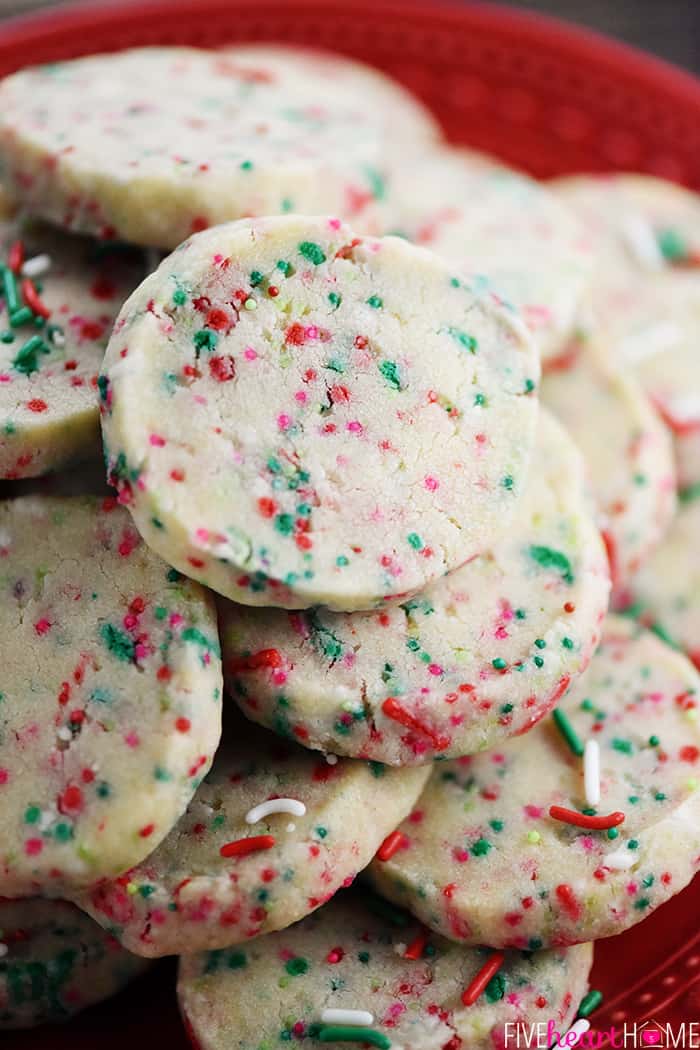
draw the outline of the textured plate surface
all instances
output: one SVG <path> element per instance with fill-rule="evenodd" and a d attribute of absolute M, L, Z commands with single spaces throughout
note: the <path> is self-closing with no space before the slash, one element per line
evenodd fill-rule
<path fill-rule="evenodd" d="M 81 5 L 0 25 L 0 76 L 25 65 L 129 46 L 170 43 L 212 47 L 236 41 L 274 40 L 333 48 L 378 66 L 403 81 L 434 108 L 452 140 L 498 154 L 505 161 L 543 178 L 585 170 L 641 170 L 676 180 L 700 190 L 700 81 L 664 63 L 587 31 L 573 29 L 555 21 L 497 6 L 408 0 L 270 0 L 255 6 L 241 0 L 146 0 L 136 3 Z M 598 943 L 592 984 L 605 992 L 604 1006 L 591 1018 L 596 1029 L 652 1020 L 661 1025 L 695 1021 L 700 1017 L 700 879 L 638 927 L 620 937 Z M 160 1045 L 176 1050 L 188 1047 L 175 1007 L 173 967 L 168 961 L 145 980 L 111 1002 L 85 1013 L 65 1028 L 2 1035 L 2 1050 L 122 1050 Z"/>

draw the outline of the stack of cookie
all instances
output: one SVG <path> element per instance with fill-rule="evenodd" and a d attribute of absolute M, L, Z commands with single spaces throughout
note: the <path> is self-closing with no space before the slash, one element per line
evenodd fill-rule
<path fill-rule="evenodd" d="M 182 955 L 178 990 L 184 1021 L 202 1050 L 270 1050 L 293 1039 L 425 1050 L 506 1046 L 517 1025 L 547 1021 L 583 1032 L 600 996 L 586 991 L 594 941 L 637 923 L 691 880 L 700 852 L 698 673 L 668 636 L 693 653 L 693 513 L 700 377 L 690 359 L 692 263 L 700 247 L 700 206 L 690 194 L 650 179 L 578 179 L 549 190 L 485 157 L 446 147 L 431 116 L 400 87 L 371 70 L 337 57 L 256 46 L 215 53 L 153 48 L 19 72 L 0 87 L 0 158 L 5 189 L 0 337 L 0 667 L 0 1029 L 57 1020 L 116 991 L 156 956 Z M 664 331 L 654 338 L 641 312 L 654 302 Z M 676 515 L 675 453 L 681 461 L 683 510 Z M 103 451 L 108 479 L 93 468 Z"/>

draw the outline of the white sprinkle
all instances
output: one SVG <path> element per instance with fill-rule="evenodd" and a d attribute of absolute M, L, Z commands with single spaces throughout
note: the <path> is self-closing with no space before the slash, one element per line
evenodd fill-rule
<path fill-rule="evenodd" d="M 560 1045 L 570 1047 L 575 1046 L 578 1041 L 591 1027 L 591 1022 L 585 1018 L 580 1018 L 570 1027 L 566 1034 L 560 1037 Z M 570 1041 L 568 1037 L 574 1033 L 575 1039 Z"/>
<path fill-rule="evenodd" d="M 5 957 L 3 956 L 7 955 L 9 950 L 7 945 L 3 943 L 0 943 L 0 958 Z"/>
<path fill-rule="evenodd" d="M 301 802 L 297 800 L 289 798 L 280 798 L 266 801 L 254 807 L 246 814 L 245 819 L 248 824 L 255 824 L 269 815 L 276 813 L 286 813 L 300 817 L 306 813 L 306 806 Z"/>
<path fill-rule="evenodd" d="M 664 258 L 656 239 L 652 226 L 640 215 L 631 214 L 623 217 L 620 227 L 625 242 L 637 261 L 654 269 L 661 269 L 664 265 Z"/>
<path fill-rule="evenodd" d="M 44 253 L 35 256 L 25 261 L 21 269 L 22 276 L 32 279 L 41 276 L 50 269 L 52 261 L 50 256 Z"/>
<path fill-rule="evenodd" d="M 608 854 L 604 857 L 604 865 L 614 870 L 626 870 L 634 866 L 636 862 L 636 858 L 633 852 L 625 850 L 620 850 L 616 852 Z"/>
<path fill-rule="evenodd" d="M 322 1023 L 332 1025 L 354 1025 L 366 1027 L 372 1025 L 374 1019 L 372 1013 L 363 1010 L 341 1009 L 329 1009 L 324 1010 L 321 1015 L 321 1019 Z"/>
<path fill-rule="evenodd" d="M 66 342 L 65 336 L 63 332 L 57 329 L 53 329 L 51 334 L 49 338 L 53 345 L 60 349 L 64 347 Z"/>
<path fill-rule="evenodd" d="M 72 732 L 70 728 L 65 726 L 58 729 L 56 734 L 59 739 L 66 742 L 72 740 Z"/>
<path fill-rule="evenodd" d="M 597 740 L 590 739 L 586 741 L 584 753 L 584 784 L 586 801 L 589 806 L 597 806 L 600 802 L 600 749 Z"/>
<path fill-rule="evenodd" d="M 297 825 L 292 822 L 290 822 L 286 827 L 287 832 L 293 832 L 296 830 L 296 826 Z"/>
<path fill-rule="evenodd" d="M 325 755 L 325 759 L 327 763 L 332 766 L 338 763 L 338 756 L 334 754 L 330 753 Z"/>

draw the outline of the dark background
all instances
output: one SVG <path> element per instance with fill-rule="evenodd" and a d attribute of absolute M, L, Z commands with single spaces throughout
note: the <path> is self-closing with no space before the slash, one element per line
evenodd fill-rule
<path fill-rule="evenodd" d="M 700 0 L 504 0 L 509 6 L 543 12 L 596 29 L 656 54 L 700 75 Z M 36 8 L 60 5 L 50 0 L 0 0 L 0 18 Z M 454 3 L 466 3 L 470 0 L 450 0 Z M 426 8 L 431 6 L 431 0 L 424 0 Z"/>

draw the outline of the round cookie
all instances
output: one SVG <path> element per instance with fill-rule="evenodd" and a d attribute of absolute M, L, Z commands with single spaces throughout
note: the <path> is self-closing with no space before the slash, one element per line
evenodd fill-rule
<path fill-rule="evenodd" d="M 112 996 L 149 967 L 147 962 L 123 949 L 118 942 L 78 909 L 65 901 L 34 899 L 16 900 L 0 899 L 0 1030 L 26 1028 L 42 1024 L 64 1021 L 91 1005 Z"/>
<path fill-rule="evenodd" d="M 623 619 L 610 618 L 588 671 L 568 694 L 553 717 L 526 734 L 488 753 L 437 766 L 414 812 L 401 827 L 398 852 L 384 862 L 375 859 L 368 872 L 380 892 L 412 910 L 423 922 L 446 936 L 472 944 L 536 949 L 593 940 L 616 934 L 644 918 L 688 883 L 700 864 L 700 729 L 696 720 L 700 678 L 689 662 L 654 636 Z M 591 751 L 598 745 L 599 777 L 594 757 L 582 761 L 583 743 Z"/>
<path fill-rule="evenodd" d="M 237 715 L 230 719 L 211 771 L 198 789 L 185 814 L 157 849 L 141 864 L 116 880 L 102 883 L 75 901 L 132 951 L 145 956 L 180 954 L 228 946 L 291 925 L 325 902 L 369 863 L 384 839 L 411 810 L 427 780 L 429 767 L 394 771 L 379 764 L 341 759 L 334 763 L 258 729 Z M 264 813 L 279 798 L 285 800 L 280 812 Z"/>
<path fill-rule="evenodd" d="M 177 568 L 244 604 L 300 608 L 319 603 L 341 610 L 367 609 L 414 592 L 482 550 L 496 530 L 506 528 L 523 489 L 536 424 L 538 355 L 522 324 L 487 295 L 479 296 L 435 256 L 398 238 L 360 239 L 336 219 L 290 216 L 236 222 L 194 235 L 160 265 L 124 305 L 108 348 L 101 378 L 103 425 L 111 476 L 148 544 Z"/>
<path fill-rule="evenodd" d="M 605 357 L 598 347 L 588 344 L 567 368 L 548 371 L 542 380 L 541 401 L 564 423 L 583 454 L 592 491 L 609 556 L 613 580 L 617 588 L 622 587 L 661 540 L 674 515 L 676 482 L 672 443 L 669 434 L 634 376 L 624 373 Z"/>
<path fill-rule="evenodd" d="M 508 952 L 499 970 L 471 1005 L 465 1005 L 461 998 L 492 955 L 488 951 L 462 947 L 437 936 L 424 937 L 418 926 L 385 905 L 377 914 L 367 906 L 367 895 L 345 894 L 292 928 L 255 941 L 241 948 L 181 957 L 177 993 L 182 1014 L 194 1046 L 201 1050 L 258 1050 L 259 1046 L 282 1050 L 295 1038 L 340 1050 L 350 1040 L 386 1050 L 456 1050 L 463 1045 L 473 1050 L 502 1050 L 514 1042 L 517 1029 L 551 1019 L 556 1030 L 565 1034 L 585 993 L 592 960 L 592 945 L 534 953 Z M 352 1027 L 353 1017 L 341 1025 L 325 1011 L 366 1011 L 370 1027 Z"/>
<path fill-rule="evenodd" d="M 380 612 L 339 614 L 318 609 L 303 613 L 253 609 L 221 602 L 220 619 L 225 675 L 229 690 L 247 716 L 312 747 L 403 765 L 478 751 L 528 729 L 545 714 L 587 664 L 599 638 L 600 625 L 607 607 L 609 581 L 605 552 L 584 498 L 583 463 L 571 440 L 551 416 L 542 413 L 529 481 L 510 530 L 488 553 L 468 562 L 408 601 Z"/>
<path fill-rule="evenodd" d="M 197 229 L 242 217 L 301 212 L 338 214 L 370 225 L 385 193 L 383 166 L 392 131 L 371 91 L 355 92 L 302 55 L 285 57 L 272 48 L 267 58 L 233 49 L 221 52 L 182 48 L 156 47 L 102 54 L 26 69 L 5 79 L 0 88 L 0 152 L 9 189 L 31 212 L 71 230 L 171 249 Z M 368 78 L 358 71 L 346 78 L 350 83 Z M 377 99 L 389 90 L 374 85 Z"/>
<path fill-rule="evenodd" d="M 96 245 L 84 239 L 65 235 L 35 222 L 0 221 L 0 441 L 0 479 L 36 477 L 100 451 L 97 376 L 112 326 L 124 300 L 146 273 L 142 251 Z M 40 274 L 35 279 L 23 274 Z"/>
<path fill-rule="evenodd" d="M 700 558 L 698 554 L 698 538 L 700 534 L 700 499 L 695 498 L 682 505 L 664 539 L 652 556 L 631 580 L 626 595 L 628 611 L 638 617 L 671 643 L 683 649 L 700 670 Z"/>
<path fill-rule="evenodd" d="M 700 196 L 670 181 L 646 175 L 621 173 L 600 175 L 591 174 L 565 177 L 553 180 L 549 185 L 580 217 L 597 254 L 596 281 L 603 284 L 610 280 L 617 283 L 633 280 L 645 272 L 654 272 L 669 266 L 697 265 L 700 255 Z"/>
<path fill-rule="evenodd" d="M 577 331 L 579 309 L 586 287 L 594 255 L 584 229 L 572 212 L 553 193 L 530 178 L 465 151 L 446 149 L 432 151 L 400 167 L 391 192 L 392 225 L 415 242 L 435 250 L 461 272 L 487 275 L 494 288 L 519 308 L 537 343 L 544 362 L 560 353 Z"/>
<path fill-rule="evenodd" d="M 220 736 L 221 676 L 215 613 L 210 596 L 163 563 L 142 543 L 127 514 L 113 499 L 32 497 L 0 502 L 0 636 L 4 641 L 0 696 L 0 896 L 60 895 L 129 869 L 154 849 L 179 818 L 209 767 Z"/>

